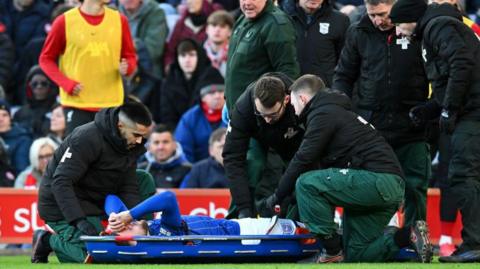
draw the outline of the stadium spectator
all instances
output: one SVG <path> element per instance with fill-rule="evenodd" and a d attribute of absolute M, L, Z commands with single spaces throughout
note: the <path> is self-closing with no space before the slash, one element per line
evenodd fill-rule
<path fill-rule="evenodd" d="M 216 10 L 221 9 L 220 5 L 211 2 L 207 0 L 188 0 L 185 2 L 187 7 L 182 13 L 180 18 L 177 22 L 168 42 L 164 56 L 164 65 L 167 71 L 169 69 L 171 64 L 176 60 L 178 44 L 183 40 L 188 38 L 192 39 L 201 44 L 207 39 L 206 30 L 207 17 Z"/>
<path fill-rule="evenodd" d="M 164 47 L 168 33 L 168 29 L 164 11 L 159 7 L 157 2 L 153 0 L 119 0 L 119 11 L 127 17 L 131 33 L 134 38 L 140 40 L 146 47 L 153 66 L 149 71 L 159 79 L 163 77 L 163 61 Z"/>
<path fill-rule="evenodd" d="M 6 92 L 8 92 L 13 74 L 12 69 L 13 64 L 14 66 L 15 49 L 13 43 L 10 38 L 6 31 L 4 24 L 0 22 L 0 99 L 6 99 Z"/>
<path fill-rule="evenodd" d="M 48 23 L 50 14 L 50 8 L 44 1 L 40 0 L 10 0 L 0 2 L 0 21 L 4 23 L 10 37 L 14 44 L 15 50 L 15 64 L 12 66 L 14 75 L 14 85 L 9 89 L 12 90 L 6 94 L 13 98 L 14 104 L 22 104 L 20 99 L 23 83 L 23 77 L 20 76 L 20 60 L 23 54 L 27 53 L 26 48 L 28 43 L 32 40 L 39 37 L 43 37 L 46 35 L 45 26 Z"/>
<path fill-rule="evenodd" d="M 209 146 L 209 157 L 194 164 L 193 164 L 191 172 L 187 175 L 182 183 L 181 188 L 228 188 L 228 182 L 223 165 L 223 160 L 222 153 L 225 142 L 226 128 L 219 128 L 212 133 L 208 142 Z"/>
<path fill-rule="evenodd" d="M 50 32 L 53 21 L 60 15 L 74 7 L 66 4 L 58 4 L 52 11 L 50 17 L 49 23 L 45 24 L 45 31 L 47 33 L 43 36 L 34 38 L 27 43 L 23 53 L 20 57 L 17 70 L 16 77 L 19 82 L 17 86 L 17 93 L 22 104 L 28 103 L 28 98 L 24 89 L 27 87 L 26 78 L 28 73 L 32 67 L 39 64 L 39 57 L 44 44 L 46 39 L 46 35 Z"/>
<path fill-rule="evenodd" d="M 129 101 L 121 106 L 105 109 L 96 114 L 95 121 L 77 128 L 66 138 L 55 152 L 53 157 L 41 182 L 39 190 L 38 207 L 40 216 L 55 233 L 40 230 L 34 234 L 33 242 L 32 263 L 48 263 L 48 255 L 53 250 L 61 263 L 69 262 L 82 263 L 86 257 L 85 243 L 79 239 L 81 235 L 97 235 L 103 230 L 101 219 L 104 215 L 103 206 L 107 193 L 119 195 L 130 207 L 140 203 L 139 185 L 136 176 L 136 159 L 145 152 L 144 143 L 152 122 L 150 113 L 145 106 L 137 102 Z"/>
<path fill-rule="evenodd" d="M 184 113 L 175 131 L 175 138 L 181 145 L 186 157 L 189 162 L 194 163 L 206 158 L 209 156 L 209 137 L 213 131 L 220 127 L 225 127 L 226 125 L 221 118 L 222 109 L 225 102 L 224 99 L 224 84 L 214 84 L 212 85 L 207 85 L 200 90 L 201 102 Z"/>
<path fill-rule="evenodd" d="M 15 178 L 15 171 L 13 167 L 11 166 L 10 161 L 7 150 L 7 146 L 1 137 L 0 138 L 0 187 L 12 187 L 14 186 Z"/>
<path fill-rule="evenodd" d="M 96 112 L 103 108 L 118 106 L 124 102 L 124 92 L 121 76 L 130 76 L 136 70 L 136 56 L 129 28 L 127 19 L 117 11 L 107 7 L 105 0 L 84 0 L 79 8 L 74 8 L 56 18 L 48 35 L 39 60 L 42 69 L 60 88 L 60 102 L 64 107 L 67 118 L 67 134 L 71 133 L 75 127 L 92 121 Z M 58 65 L 56 60 L 60 60 Z"/>
<path fill-rule="evenodd" d="M 365 0 L 367 12 L 360 21 L 349 28 L 345 46 L 336 69 L 332 88 L 343 91 L 354 100 L 355 112 L 375 127 L 382 135 L 393 149 L 400 163 L 405 174 L 405 225 L 413 225 L 416 220 L 426 220 L 426 206 L 428 181 L 431 170 L 431 164 L 429 148 L 425 136 L 426 121 L 422 119 L 422 112 L 428 96 L 428 81 L 423 66 L 421 51 L 421 44 L 417 39 L 409 40 L 396 35 L 394 25 L 390 20 L 388 16 L 395 0 Z M 353 94 L 356 86 L 357 93 Z"/>
<path fill-rule="evenodd" d="M 255 204 L 261 199 L 270 196 L 278 184 L 279 177 L 271 176 L 265 177 L 256 175 L 264 171 L 263 163 L 251 157 L 252 152 L 249 152 L 249 142 L 252 138 L 259 142 L 258 148 L 272 148 L 277 151 L 284 163 L 290 161 L 301 143 L 303 135 L 303 129 L 298 125 L 293 107 L 290 102 L 290 94 L 288 89 L 293 81 L 282 73 L 267 73 L 249 86 L 245 92 L 237 101 L 231 112 L 231 116 L 223 153 L 223 160 L 232 198 L 233 207 L 229 210 L 230 216 L 238 216 L 238 218 L 254 217 L 258 214 L 263 217 L 271 216 L 271 212 L 259 211 Z M 277 165 L 284 169 L 284 164 Z M 287 210 L 288 204 L 282 207 Z M 259 181 L 252 181 L 252 179 L 259 179 Z"/>
<path fill-rule="evenodd" d="M 187 110 L 200 102 L 200 89 L 207 85 L 218 84 L 223 84 L 224 80 L 219 71 L 211 66 L 210 62 L 202 47 L 192 39 L 187 39 L 178 43 L 175 62 L 172 65 L 165 81 L 162 86 L 161 93 L 161 114 L 162 122 L 172 129 L 176 127 L 181 117 Z"/>
<path fill-rule="evenodd" d="M 56 143 L 50 139 L 46 137 L 42 137 L 35 140 L 32 144 L 29 151 L 30 166 L 28 167 L 17 176 L 14 187 L 24 189 L 37 189 L 45 173 L 48 162 L 52 159 L 54 152 L 58 147 Z"/>
<path fill-rule="evenodd" d="M 11 164 L 15 170 L 16 175 L 17 174 L 24 170 L 29 164 L 29 149 L 32 142 L 31 134 L 27 130 L 16 124 L 12 123 L 11 113 L 10 109 L 10 105 L 4 100 L 0 100 L 0 136 L 6 144 L 9 158 Z"/>
<path fill-rule="evenodd" d="M 456 197 L 456 206 L 461 211 L 463 228 L 462 233 L 462 243 L 452 255 L 440 257 L 440 262 L 480 262 L 480 217 L 479 213 L 480 197 L 480 159 L 478 155 L 480 140 L 480 84 L 480 49 L 478 37 L 471 28 L 463 23 L 462 14 L 454 7 L 450 5 L 427 4 L 420 0 L 400 0 L 394 4 L 390 15 L 391 21 L 397 25 L 397 33 L 412 38 L 417 38 L 422 41 L 424 65 L 429 79 L 432 83 L 432 88 L 435 98 L 432 103 L 441 109 L 433 116 L 440 116 L 439 124 L 441 132 L 451 135 L 451 158 L 448 170 L 448 178 L 451 193 Z"/>
<path fill-rule="evenodd" d="M 207 29 L 206 27 L 207 39 L 203 46 L 209 58 L 212 63 L 212 66 L 219 70 L 221 74 L 225 77 L 226 73 L 226 69 L 228 56 L 228 47 L 229 41 L 234 23 L 234 19 L 228 12 L 221 10 L 213 12 L 208 18 L 207 21 Z"/>
<path fill-rule="evenodd" d="M 29 131 L 32 135 L 34 139 L 40 137 L 46 136 L 49 132 L 50 120 L 50 116 L 58 94 L 57 86 L 48 78 L 38 65 L 32 67 L 28 74 L 27 73 L 26 94 L 28 103 L 24 105 L 14 114 L 13 121 Z"/>
<path fill-rule="evenodd" d="M 329 88 L 332 83 L 334 69 L 340 56 L 340 53 L 344 45 L 346 31 L 349 25 L 349 20 L 347 16 L 332 8 L 328 0 L 287 0 L 282 2 L 282 9 L 293 19 L 297 37 L 296 44 L 297 54 L 297 58 L 300 65 L 300 74 L 314 74 L 321 77 Z"/>
<path fill-rule="evenodd" d="M 63 140 L 65 136 L 66 128 L 66 120 L 65 115 L 63 109 L 60 105 L 56 105 L 53 109 L 51 113 L 50 122 L 50 126 L 48 137 L 58 145 L 60 145 Z"/>
<path fill-rule="evenodd" d="M 309 261 L 317 263 L 340 262 L 344 260 L 350 262 L 366 262 L 385 261 L 391 259 L 400 249 L 413 243 L 421 262 L 430 262 L 433 254 L 425 221 L 418 221 L 412 226 L 407 226 L 392 233 L 384 233 L 384 229 L 404 198 L 404 183 L 402 169 L 392 149 L 370 123 L 351 111 L 350 99 L 338 91 L 332 91 L 325 87 L 321 79 L 313 75 L 303 75 L 291 87 L 291 101 L 299 120 L 305 127 L 305 133 L 302 143 L 289 164 L 274 194 L 260 202 L 258 207 L 273 210 L 275 205 L 281 203 L 285 197 L 295 191 L 301 221 L 305 223 L 309 229 L 321 242 L 325 250 L 313 256 Z M 334 210 L 336 206 L 344 207 L 343 238 L 337 232 L 334 220 Z"/>
<path fill-rule="evenodd" d="M 156 188 L 178 188 L 180 185 L 183 179 L 189 172 L 191 168 L 191 164 L 187 160 L 183 152 L 180 144 L 175 141 L 173 133 L 168 127 L 162 124 L 158 124 L 152 131 L 148 140 L 147 147 L 147 152 L 138 160 L 138 168 L 149 172 L 153 176 Z"/>

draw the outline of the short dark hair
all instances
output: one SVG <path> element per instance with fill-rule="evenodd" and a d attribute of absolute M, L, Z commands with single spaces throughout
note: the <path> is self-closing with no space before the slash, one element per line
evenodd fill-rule
<path fill-rule="evenodd" d="M 313 95 L 320 91 L 324 91 L 327 89 L 326 88 L 325 84 L 321 78 L 315 75 L 310 74 L 306 74 L 297 79 L 290 87 L 290 91 L 293 93 L 300 91 L 300 90 L 305 91 L 310 94 Z"/>
<path fill-rule="evenodd" d="M 173 130 L 168 126 L 164 124 L 158 124 L 153 128 L 152 133 L 162 133 L 167 132 L 171 134 L 173 137 Z"/>
<path fill-rule="evenodd" d="M 142 103 L 130 100 L 127 100 L 124 104 L 119 107 L 119 111 L 125 114 L 126 117 L 136 123 L 146 126 L 150 126 L 152 123 L 152 116 L 148 108 L 143 104 Z"/>
<path fill-rule="evenodd" d="M 218 10 L 210 14 L 210 15 L 207 20 L 207 24 L 210 25 L 218 25 L 222 26 L 226 25 L 230 27 L 230 29 L 232 29 L 234 24 L 234 19 L 232 15 L 226 11 L 224 10 Z"/>
<path fill-rule="evenodd" d="M 227 129 L 225 127 L 221 127 L 212 132 L 209 138 L 209 146 L 213 144 L 213 143 L 221 140 L 226 134 Z"/>
<path fill-rule="evenodd" d="M 376 6 L 380 4 L 385 4 L 392 5 L 394 4 L 396 0 L 364 0 L 364 3 L 367 4 L 374 6 Z"/>
<path fill-rule="evenodd" d="M 183 55 L 191 51 L 197 51 L 197 45 L 194 40 L 189 39 L 185 39 L 181 41 L 180 41 L 177 47 L 177 55 Z"/>
<path fill-rule="evenodd" d="M 254 98 L 259 100 L 264 107 L 270 108 L 274 107 L 277 102 L 283 102 L 286 95 L 286 90 L 285 85 L 282 80 L 276 77 L 270 76 L 263 76 L 256 81 L 254 87 Z"/>

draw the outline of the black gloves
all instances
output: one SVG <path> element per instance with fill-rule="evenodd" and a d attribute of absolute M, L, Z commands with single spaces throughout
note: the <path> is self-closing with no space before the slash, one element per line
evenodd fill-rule
<path fill-rule="evenodd" d="M 446 134 L 452 134 L 455 128 L 456 123 L 458 115 L 457 112 L 453 111 L 449 111 L 445 109 L 443 109 L 441 113 L 440 119 L 439 121 L 440 131 Z"/>
<path fill-rule="evenodd" d="M 431 100 L 427 102 L 427 103 L 419 105 L 416 106 L 411 108 L 409 112 L 409 116 L 413 124 L 417 127 L 423 126 L 428 122 L 426 121 L 432 120 L 438 117 L 439 113 L 440 115 L 441 108 L 435 100 Z"/>
<path fill-rule="evenodd" d="M 75 227 L 80 230 L 83 235 L 95 236 L 99 235 L 99 234 L 93 224 L 92 224 L 85 219 L 81 219 L 75 222 Z"/>
<path fill-rule="evenodd" d="M 261 217 L 270 217 L 276 215 L 275 208 L 275 207 L 279 202 L 277 197 L 275 193 L 270 196 L 259 201 L 256 205 L 258 211 Z"/>
<path fill-rule="evenodd" d="M 254 217 L 251 209 L 249 208 L 243 208 L 238 211 L 238 219 L 249 218 L 250 218 Z"/>

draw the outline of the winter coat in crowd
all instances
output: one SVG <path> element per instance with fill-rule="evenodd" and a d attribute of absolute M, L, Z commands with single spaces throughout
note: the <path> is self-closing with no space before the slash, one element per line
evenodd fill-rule
<path fill-rule="evenodd" d="M 219 163 L 212 157 L 209 157 L 194 164 L 189 174 L 185 177 L 184 181 L 181 186 L 181 188 L 228 188 L 229 186 L 227 178 L 225 172 L 224 167 Z"/>
<path fill-rule="evenodd" d="M 297 54 L 297 58 L 300 65 L 300 74 L 313 74 L 319 76 L 324 81 L 327 86 L 331 86 L 335 67 L 337 64 L 342 49 L 344 45 L 345 37 L 347 29 L 350 23 L 348 17 L 342 13 L 333 9 L 328 1 L 324 1 L 320 8 L 313 15 L 307 15 L 303 9 L 298 4 L 298 0 L 285 0 L 283 3 L 283 10 L 293 19 L 297 37 L 296 42 Z"/>
<path fill-rule="evenodd" d="M 181 145 L 177 143 L 177 147 L 175 153 L 168 159 L 162 162 L 157 162 L 153 154 L 147 151 L 144 155 L 142 155 L 138 162 L 138 168 L 146 171 L 150 173 L 153 177 L 157 188 L 178 188 L 187 174 L 191 171 L 191 165 L 188 161 L 183 153 Z"/>

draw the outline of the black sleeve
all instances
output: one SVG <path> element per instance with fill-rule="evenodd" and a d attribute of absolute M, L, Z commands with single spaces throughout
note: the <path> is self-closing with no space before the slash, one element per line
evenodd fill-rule
<path fill-rule="evenodd" d="M 255 118 L 240 113 L 235 105 L 227 130 L 227 133 L 223 153 L 223 159 L 226 176 L 229 180 L 229 184 L 233 202 L 239 209 L 248 208 L 252 205 L 247 170 L 246 156 L 249 148 L 249 143 L 251 136 L 247 126 L 250 124 L 255 124 Z"/>
<path fill-rule="evenodd" d="M 336 58 L 339 59 L 340 57 L 341 51 L 342 51 L 345 44 L 345 40 L 350 23 L 350 21 L 348 17 L 343 15 L 339 18 L 341 19 L 340 26 L 340 35 L 338 39 L 336 40 L 335 47 Z"/>
<path fill-rule="evenodd" d="M 81 180 L 88 170 L 91 163 L 98 158 L 101 153 L 101 147 L 99 147 L 100 142 L 94 137 L 85 135 L 81 136 L 71 136 L 67 144 L 58 149 L 63 151 L 59 160 L 53 176 L 51 188 L 56 201 L 61 211 L 67 222 L 71 222 L 78 219 L 86 217 L 75 194 L 73 185 Z"/>
<path fill-rule="evenodd" d="M 333 81 L 332 88 L 338 90 L 345 92 L 351 98 L 354 85 L 358 77 L 361 63 L 361 59 L 356 42 L 356 25 L 351 25 L 346 33 L 346 37 L 345 44 L 340 54 L 340 58 L 335 70 Z"/>
<path fill-rule="evenodd" d="M 449 70 L 448 81 L 442 105 L 445 108 L 449 110 L 458 110 L 462 106 L 464 98 L 467 93 L 475 65 L 475 56 L 474 54 L 475 48 L 471 47 L 466 40 L 466 37 L 461 34 L 456 28 L 456 27 L 450 24 L 451 25 L 439 25 L 442 27 L 433 26 L 428 37 L 428 42 L 438 48 L 438 53 L 441 58 L 448 62 Z"/>
<path fill-rule="evenodd" d="M 298 177 L 302 174 L 310 170 L 319 168 L 314 165 L 318 164 L 324 153 L 325 148 L 327 147 L 335 132 L 335 120 L 331 113 L 318 113 L 308 118 L 306 130 L 303 140 L 298 150 L 289 164 L 286 171 L 280 181 L 276 194 L 280 202 L 287 196 L 291 194 L 295 189 L 295 184 Z"/>

